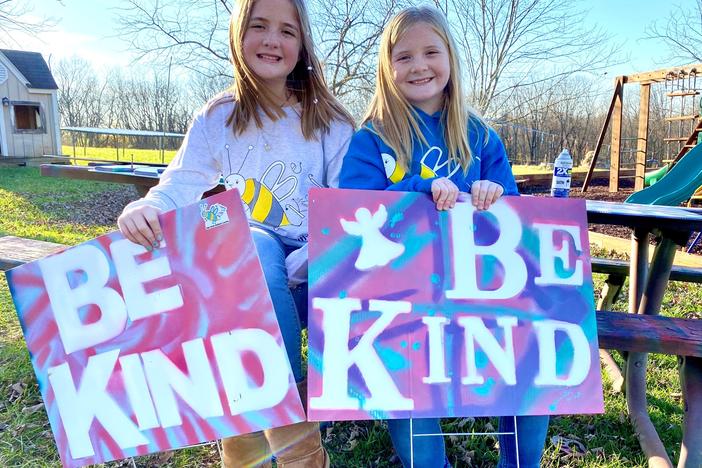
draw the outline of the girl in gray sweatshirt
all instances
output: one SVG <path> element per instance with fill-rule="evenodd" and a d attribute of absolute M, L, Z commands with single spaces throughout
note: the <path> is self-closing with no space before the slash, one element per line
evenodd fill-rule
<path fill-rule="evenodd" d="M 327 89 L 311 37 L 308 16 L 303 0 L 240 0 L 231 19 L 230 30 L 230 49 L 234 73 L 234 83 L 228 92 L 212 100 L 196 115 L 178 152 L 155 187 L 142 199 L 128 205 L 118 220 L 119 228 L 127 238 L 150 249 L 158 247 L 162 237 L 157 215 L 161 212 L 192 203 L 222 180 L 227 188 L 236 188 L 241 196 L 293 372 L 305 403 L 306 385 L 302 380 L 300 312 L 306 313 L 306 294 L 294 296 L 289 284 L 306 282 L 306 246 L 308 230 L 308 189 L 314 186 L 336 187 L 343 158 L 353 131 L 353 119 Z M 270 466 L 271 452 L 275 453 L 279 467 L 329 467 L 329 458 L 322 447 L 317 423 L 305 422 L 223 440 L 225 466 Z"/>

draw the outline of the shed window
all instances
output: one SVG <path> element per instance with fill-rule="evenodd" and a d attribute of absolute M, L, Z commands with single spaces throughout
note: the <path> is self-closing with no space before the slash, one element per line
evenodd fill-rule
<path fill-rule="evenodd" d="M 44 130 L 44 127 L 41 112 L 41 108 L 39 105 L 27 104 L 14 104 L 15 128 L 18 131 L 39 131 Z"/>

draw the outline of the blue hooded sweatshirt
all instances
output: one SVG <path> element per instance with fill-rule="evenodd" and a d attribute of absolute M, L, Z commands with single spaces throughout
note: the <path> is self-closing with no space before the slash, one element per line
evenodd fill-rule
<path fill-rule="evenodd" d="M 405 172 L 397 163 L 394 151 L 374 132 L 372 124 L 368 123 L 354 134 L 343 162 L 339 183 L 339 188 L 388 190 L 431 193 L 431 184 L 435 178 L 447 177 L 454 182 L 460 191 L 470 193 L 471 185 L 478 180 L 488 180 L 501 185 L 504 190 L 504 195 L 518 195 L 517 187 L 509 164 L 504 146 L 494 130 L 485 128 L 477 119 L 471 118 L 468 125 L 469 143 L 472 154 L 472 161 L 466 174 L 459 165 L 449 165 L 447 146 L 444 139 L 444 127 L 440 112 L 430 115 L 414 107 L 418 115 L 420 127 L 428 144 L 424 144 L 415 136 L 413 143 L 413 151 L 409 173 Z"/>

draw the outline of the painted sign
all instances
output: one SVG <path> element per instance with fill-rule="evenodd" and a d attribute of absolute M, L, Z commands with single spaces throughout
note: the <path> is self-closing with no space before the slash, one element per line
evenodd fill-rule
<path fill-rule="evenodd" d="M 299 422 L 305 417 L 239 196 L 233 190 L 160 216 L 164 237 L 161 247 L 151 252 L 123 238 L 117 231 L 7 272 L 8 280 L 63 465 L 79 466 L 171 449 L 206 441 Z"/>
<path fill-rule="evenodd" d="M 470 203 L 459 203 L 450 211 L 438 212 L 429 197 L 418 193 L 315 189 L 310 194 L 310 228 L 309 391 L 308 416 L 311 420 L 587 413 L 603 412 L 603 406 L 585 205 L 584 200 L 523 197 L 503 197 L 486 212 L 476 212 Z"/>

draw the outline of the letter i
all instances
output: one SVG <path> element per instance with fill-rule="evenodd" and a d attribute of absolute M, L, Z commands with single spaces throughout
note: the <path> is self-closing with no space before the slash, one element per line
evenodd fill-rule
<path fill-rule="evenodd" d="M 429 375 L 421 380 L 426 384 L 447 383 L 451 380 L 446 376 L 445 363 L 444 332 L 444 326 L 450 322 L 446 317 L 423 317 L 422 322 L 427 325 L 429 349 Z"/>

